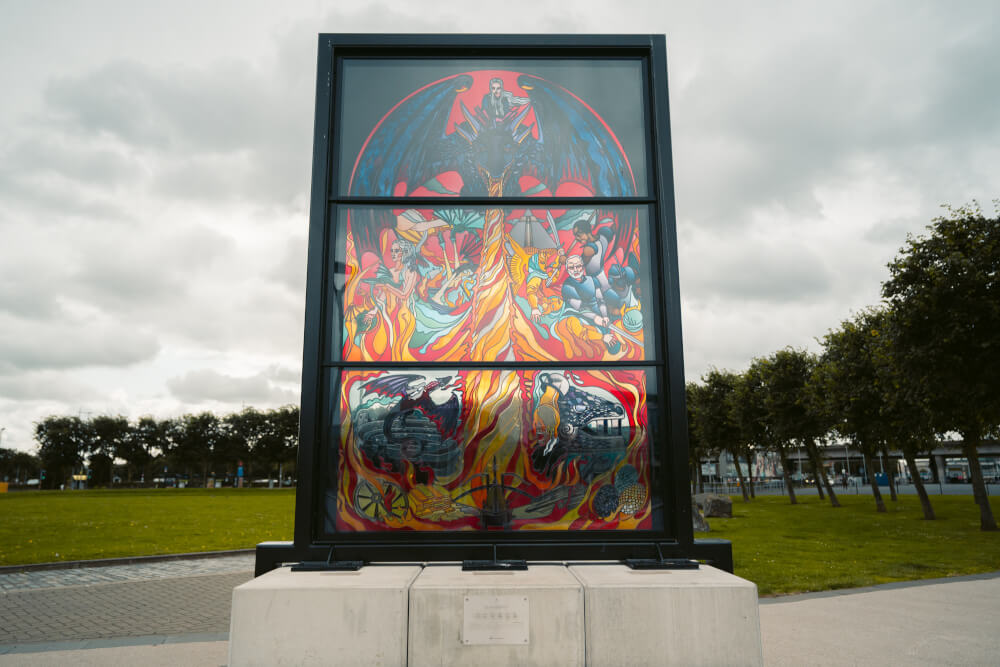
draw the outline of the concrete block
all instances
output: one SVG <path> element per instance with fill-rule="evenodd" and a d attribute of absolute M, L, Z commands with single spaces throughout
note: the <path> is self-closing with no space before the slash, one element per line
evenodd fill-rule
<path fill-rule="evenodd" d="M 711 665 L 730 666 L 763 664 L 756 584 L 704 564 L 697 570 L 632 570 L 622 564 L 578 564 L 568 569 L 584 585 L 586 612 L 586 652 L 588 664 L 605 666 L 674 665 Z"/>
<path fill-rule="evenodd" d="M 405 665 L 407 660 L 406 640 L 408 609 L 408 589 L 422 568 L 414 565 L 364 567 L 358 572 L 292 572 L 288 567 L 273 570 L 234 589 L 231 617 L 229 663 L 232 667 L 255 665 Z"/>
<path fill-rule="evenodd" d="M 410 591 L 409 660 L 411 665 L 521 665 L 542 665 L 547 667 L 584 664 L 584 615 L 583 586 L 562 564 L 531 565 L 527 571 L 463 572 L 460 565 L 428 565 L 412 584 Z"/>

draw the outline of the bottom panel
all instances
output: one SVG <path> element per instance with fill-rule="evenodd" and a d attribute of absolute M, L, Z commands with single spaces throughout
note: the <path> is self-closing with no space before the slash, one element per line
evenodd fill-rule
<path fill-rule="evenodd" d="M 651 369 L 604 370 L 344 371 L 331 394 L 339 397 L 330 445 L 338 449 L 329 460 L 336 461 L 327 494 L 325 530 L 329 533 L 388 531 L 566 530 L 571 531 L 654 530 L 651 491 L 651 457 L 647 399 L 656 400 L 655 377 Z"/>

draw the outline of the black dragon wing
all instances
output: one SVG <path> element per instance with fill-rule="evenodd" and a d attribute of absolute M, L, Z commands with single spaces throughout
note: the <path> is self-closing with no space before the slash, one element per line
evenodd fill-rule
<path fill-rule="evenodd" d="M 518 84 L 527 91 L 534 112 L 538 135 L 533 152 L 533 160 L 537 176 L 553 192 L 563 180 L 576 179 L 589 181 L 595 197 L 627 197 L 636 195 L 635 181 L 627 158 L 613 134 L 596 113 L 578 98 L 562 87 L 535 75 L 523 74 L 518 79 Z M 609 256 L 632 239 L 637 223 L 636 212 L 607 211 L 616 217 L 617 225 L 609 252 Z"/>
<path fill-rule="evenodd" d="M 597 115 L 578 98 L 565 89 L 542 78 L 531 74 L 522 74 L 518 79 L 518 85 L 528 92 L 538 131 L 535 156 L 539 179 L 553 189 L 566 178 L 587 178 L 592 185 L 595 196 L 610 197 L 634 196 L 636 192 L 633 176 L 626 157 L 614 136 Z"/>
<path fill-rule="evenodd" d="M 463 74 L 441 80 L 423 88 L 406 98 L 383 118 L 372 134 L 361 154 L 349 188 L 349 194 L 371 196 L 393 196 L 396 184 L 405 181 L 407 185 L 407 194 L 439 174 L 456 167 L 455 135 L 446 135 L 447 124 L 457 95 L 471 85 L 473 77 Z"/>
<path fill-rule="evenodd" d="M 363 385 L 363 389 L 367 392 L 385 396 L 396 397 L 403 397 L 407 395 L 406 387 L 416 380 L 423 379 L 423 376 L 414 374 L 391 374 L 371 380 Z"/>
<path fill-rule="evenodd" d="M 421 403 L 420 407 L 422 412 L 432 421 L 437 425 L 441 433 L 445 436 L 452 434 L 457 428 L 461 409 L 457 395 L 453 393 L 448 401 L 440 405 L 436 405 L 428 398 Z"/>

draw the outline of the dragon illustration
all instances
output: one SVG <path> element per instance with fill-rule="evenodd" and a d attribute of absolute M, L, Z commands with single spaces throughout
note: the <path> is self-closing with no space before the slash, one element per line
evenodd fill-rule
<path fill-rule="evenodd" d="M 553 194 L 561 183 L 569 181 L 585 184 L 595 196 L 628 197 L 637 193 L 629 162 L 609 128 L 584 102 L 562 87 L 532 74 L 520 74 L 516 82 L 528 95 L 529 102 L 499 119 L 490 117 L 478 107 L 470 111 L 463 101 L 457 102 L 463 119 L 451 125 L 452 113 L 458 96 L 470 88 L 474 78 L 468 74 L 458 74 L 425 86 L 404 99 L 376 125 L 359 156 L 349 185 L 349 194 L 369 196 L 407 196 L 446 172 L 458 172 L 463 184 L 459 194 L 469 196 L 493 196 L 496 184 L 504 195 L 525 195 L 518 180 L 523 176 L 532 176 Z M 374 239 L 387 222 L 390 211 L 377 211 L 355 217 L 355 241 L 364 251 L 374 246 Z M 619 238 L 631 238 L 631 229 L 619 229 Z M 534 124 L 529 124 L 529 111 L 533 111 Z M 631 215 L 628 224 L 636 224 Z"/>
<path fill-rule="evenodd" d="M 359 411 L 354 418 L 361 452 L 381 469 L 402 473 L 405 461 L 416 467 L 417 482 L 427 483 L 437 476 L 447 477 L 456 474 L 460 461 L 460 448 L 455 438 L 458 429 L 461 406 L 457 392 L 450 385 L 453 378 L 449 376 L 428 381 L 424 376 L 412 374 L 391 374 L 368 381 L 362 388 L 367 393 L 399 399 L 387 412 L 367 409 Z M 432 393 L 450 390 L 452 395 L 440 405 L 433 400 Z"/>

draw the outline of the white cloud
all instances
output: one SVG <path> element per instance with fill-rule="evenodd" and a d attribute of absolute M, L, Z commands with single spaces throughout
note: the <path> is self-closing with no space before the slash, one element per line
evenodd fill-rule
<path fill-rule="evenodd" d="M 230 404 L 242 401 L 248 403 L 287 403 L 298 399 L 297 392 L 279 388 L 273 383 L 265 371 L 251 376 L 236 377 L 220 373 L 210 369 L 191 371 L 179 377 L 169 379 L 166 384 L 172 394 L 185 403 L 196 404 L 212 401 Z"/>

